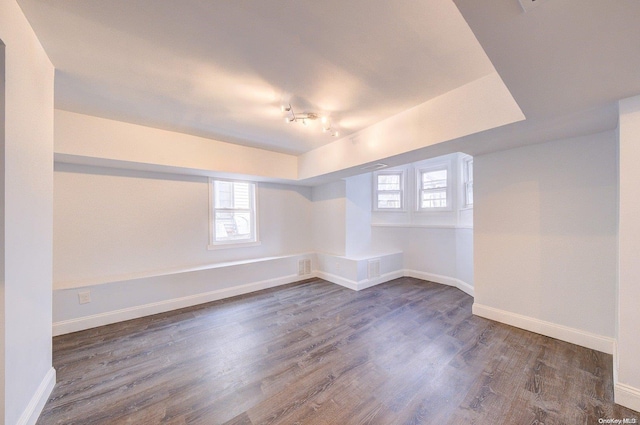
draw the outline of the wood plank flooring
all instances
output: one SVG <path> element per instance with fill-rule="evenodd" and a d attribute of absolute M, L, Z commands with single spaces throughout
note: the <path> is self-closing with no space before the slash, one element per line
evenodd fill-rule
<path fill-rule="evenodd" d="M 612 356 L 473 316 L 471 312 L 472 298 L 455 288 L 410 278 L 403 278 L 358 292 L 315 279 L 221 301 L 54 338 L 54 364 L 59 380 L 37 424 L 225 424 L 229 425 L 294 424 L 547 424 L 597 424 L 599 419 L 639 418 L 638 413 L 613 404 Z"/>

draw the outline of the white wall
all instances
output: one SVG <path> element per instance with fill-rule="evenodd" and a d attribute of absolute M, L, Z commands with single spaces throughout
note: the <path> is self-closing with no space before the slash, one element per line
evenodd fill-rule
<path fill-rule="evenodd" d="M 346 183 L 343 179 L 312 188 L 313 213 L 313 242 L 314 250 L 321 253 L 343 256 L 346 252 Z"/>
<path fill-rule="evenodd" d="M 311 188 L 268 183 L 257 183 L 257 197 L 260 244 L 256 246 L 216 249 L 209 249 L 209 183 L 206 177 L 189 176 L 61 163 L 56 163 L 54 177 L 54 277 L 53 316 L 56 335 L 205 302 L 299 280 L 309 276 L 298 276 L 298 260 L 312 259 L 311 212 Z M 80 305 L 77 294 L 81 291 L 90 291 L 92 303 Z"/>
<path fill-rule="evenodd" d="M 640 200 L 638 196 L 640 184 L 640 168 L 638 164 L 640 160 L 640 96 L 620 101 L 619 141 L 620 147 L 619 160 L 619 272 L 617 330 L 617 357 L 614 361 L 617 371 L 617 381 L 615 385 L 615 401 L 640 412 L 640 369 L 638 361 L 640 357 L 640 340 L 639 336 L 640 310 L 638 306 L 640 294 Z"/>
<path fill-rule="evenodd" d="M 415 276 L 444 283 L 455 284 L 463 283 L 468 293 L 473 285 L 473 209 L 462 210 L 463 203 L 462 190 L 462 159 L 467 156 L 459 153 L 455 153 L 421 161 L 392 169 L 404 170 L 406 179 L 405 190 L 405 210 L 396 212 L 376 211 L 372 213 L 372 250 L 388 249 L 402 251 L 404 259 L 404 268 L 411 271 Z M 433 166 L 448 166 L 450 171 L 450 209 L 445 211 L 417 212 L 417 180 L 418 170 Z"/>
<path fill-rule="evenodd" d="M 347 256 L 355 256 L 371 252 L 371 200 L 372 194 L 371 189 L 371 174 L 367 173 L 360 175 L 351 177 L 346 179 L 346 209 L 345 228 L 346 247 L 345 251 Z"/>
<path fill-rule="evenodd" d="M 542 333 L 561 332 L 550 335 L 610 352 L 614 333 L 615 285 L 617 277 L 617 146 L 615 132 L 605 133 L 513 149 L 475 157 L 474 219 L 475 297 L 474 313 L 485 315 L 495 313 L 492 317 L 507 322 L 511 319 L 525 321 L 518 326 L 539 325 L 541 329 L 531 329 Z"/>
<path fill-rule="evenodd" d="M 53 120 L 53 87 L 54 69 L 15 0 L 1 0 L 0 5 L 0 39 L 5 45 L 5 116 L 3 122 L 4 139 L 2 143 L 4 180 L 1 195 L 4 199 L 3 268 L 0 285 L 3 290 L 4 337 L 2 344 L 4 359 L 2 366 L 2 385 L 0 405 L 4 424 L 34 423 L 55 382 L 55 372 L 52 367 L 51 311 Z"/>
<path fill-rule="evenodd" d="M 193 267 L 207 264 L 312 251 L 310 188 L 259 182 L 257 190 L 260 246 L 213 250 L 207 250 L 209 233 L 208 178 L 56 163 L 54 209 L 54 288 L 65 288 L 124 278 L 130 275 Z"/>
<path fill-rule="evenodd" d="M 145 170 L 186 172 L 198 174 L 215 173 L 230 173 L 263 177 L 295 180 L 297 176 L 297 160 L 295 156 L 208 139 L 185 134 L 60 110 L 55 110 L 55 147 L 56 159 L 94 165 L 106 165 L 123 164 Z"/>

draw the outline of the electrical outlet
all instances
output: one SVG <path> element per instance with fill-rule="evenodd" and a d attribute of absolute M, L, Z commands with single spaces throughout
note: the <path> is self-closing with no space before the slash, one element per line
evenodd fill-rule
<path fill-rule="evenodd" d="M 80 304 L 86 304 L 91 302 L 91 295 L 90 291 L 81 291 L 83 292 L 78 292 L 79 305 Z"/>

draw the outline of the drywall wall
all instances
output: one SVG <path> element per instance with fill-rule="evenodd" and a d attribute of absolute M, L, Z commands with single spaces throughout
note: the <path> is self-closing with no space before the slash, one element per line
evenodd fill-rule
<path fill-rule="evenodd" d="M 97 165 L 125 164 L 130 168 L 139 167 L 158 171 L 169 170 L 202 174 L 213 173 L 231 173 L 270 178 L 295 180 L 297 176 L 297 160 L 295 156 L 213 140 L 195 136 L 60 110 L 55 110 L 55 146 L 56 160 Z"/>
<path fill-rule="evenodd" d="M 371 198 L 372 194 L 371 189 L 371 174 L 367 173 L 361 175 L 350 177 L 345 179 L 346 215 L 345 221 L 346 245 L 345 251 L 347 256 L 355 256 L 371 252 Z"/>
<path fill-rule="evenodd" d="M 208 178 L 56 163 L 54 209 L 54 289 L 81 287 L 93 284 L 127 279 L 149 274 L 216 263 L 308 252 L 313 248 L 309 230 L 311 225 L 310 188 L 259 182 L 257 189 L 258 215 L 260 246 L 209 250 L 209 185 Z"/>
<path fill-rule="evenodd" d="M 116 280 L 86 287 L 55 290 L 53 294 L 53 334 L 59 335 L 153 314 L 204 303 L 298 281 L 311 277 L 315 266 L 315 254 L 294 254 L 276 257 L 265 257 L 253 260 L 220 263 L 188 269 L 178 269 L 155 275 L 141 276 L 124 280 Z M 79 304 L 78 292 L 90 291 L 91 303 Z M 299 263 L 306 260 L 311 261 L 312 265 L 308 272 L 300 272 Z"/>
<path fill-rule="evenodd" d="M 640 412 L 640 369 L 637 362 L 640 357 L 640 338 L 638 338 L 638 325 L 640 321 L 640 310 L 637 305 L 640 298 L 640 263 L 637 256 L 640 251 L 640 200 L 638 196 L 638 188 L 640 184 L 640 169 L 638 165 L 640 158 L 640 96 L 620 101 L 619 142 L 619 277 L 617 303 L 617 351 L 614 363 L 617 370 L 615 386 L 615 398 L 617 402 Z"/>
<path fill-rule="evenodd" d="M 611 352 L 614 329 L 615 289 L 617 261 L 617 146 L 615 132 L 606 132 L 593 135 L 513 149 L 474 157 L 475 177 L 474 198 L 474 268 L 475 298 L 474 313 L 509 322 L 509 318 L 523 322 L 513 324 L 579 344 Z"/>
<path fill-rule="evenodd" d="M 313 247 L 316 252 L 340 256 L 344 256 L 346 252 L 346 182 L 343 180 L 338 180 L 324 185 L 313 187 L 312 192 L 313 210 L 312 214 L 313 218 L 312 221 Z"/>
<path fill-rule="evenodd" d="M 467 292 L 472 293 L 473 281 L 473 208 L 461 209 L 463 203 L 461 162 L 466 155 L 459 153 L 454 153 L 390 169 L 404 170 L 405 176 L 405 210 L 396 212 L 374 211 L 371 216 L 372 224 L 372 250 L 378 250 L 384 248 L 403 251 L 404 267 L 413 276 L 438 282 L 459 286 Z M 435 166 L 447 167 L 450 172 L 450 209 L 443 211 L 417 212 L 417 177 L 420 169 Z"/>
<path fill-rule="evenodd" d="M 56 163 L 54 177 L 54 282 L 53 305 L 54 333 L 61 334 L 205 302 L 307 278 L 311 273 L 298 274 L 298 260 L 313 259 L 311 231 L 311 188 L 268 183 L 257 183 L 257 198 L 259 245 L 209 250 L 209 180 L 203 177 L 60 163 Z M 79 305 L 78 292 L 90 291 L 91 303 Z"/>
<path fill-rule="evenodd" d="M 3 198 L 3 273 L 1 279 L 3 298 L 2 313 L 4 317 L 3 340 L 0 344 L 4 353 L 2 373 L 0 409 L 3 413 L 0 422 L 7 424 L 30 424 L 35 422 L 55 382 L 55 372 L 52 367 L 51 308 L 53 130 L 53 91 L 54 69 L 15 0 L 1 0 L 0 5 L 0 40 L 6 46 L 4 50 L 4 109 L 2 155 L 3 183 L 0 194 Z"/>

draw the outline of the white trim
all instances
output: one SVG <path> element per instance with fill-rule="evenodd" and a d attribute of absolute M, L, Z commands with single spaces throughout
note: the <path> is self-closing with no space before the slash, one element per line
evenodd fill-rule
<path fill-rule="evenodd" d="M 636 411 L 640 412 L 640 389 L 624 384 L 618 383 L 614 383 L 614 399 L 615 403 Z"/>
<path fill-rule="evenodd" d="M 257 246 L 261 245 L 261 241 L 252 241 L 248 242 L 239 242 L 227 243 L 209 244 L 207 247 L 208 250 L 215 250 L 228 249 L 243 248 Z"/>
<path fill-rule="evenodd" d="M 429 281 L 446 285 L 455 287 L 473 297 L 474 295 L 474 287 L 471 285 L 459 279 L 437 274 L 409 269 L 404 269 L 404 276 L 411 277 Z"/>
<path fill-rule="evenodd" d="M 372 185 L 372 212 L 407 212 L 406 193 L 406 169 L 396 170 L 398 169 L 385 169 L 385 170 L 373 172 Z M 400 175 L 400 189 L 397 191 L 382 191 L 378 190 L 378 175 Z M 378 195 L 382 192 L 400 192 L 400 208 L 378 208 Z"/>
<path fill-rule="evenodd" d="M 443 224 L 426 224 L 404 223 L 392 223 L 376 222 L 372 222 L 370 227 L 381 227 L 404 228 L 422 228 L 445 229 L 473 229 L 473 225 L 465 225 Z"/>
<path fill-rule="evenodd" d="M 316 254 L 312 252 L 270 257 L 263 257 L 244 260 L 214 263 L 197 266 L 185 267 L 177 267 L 169 269 L 164 269 L 130 273 L 71 281 L 54 282 L 53 289 L 58 290 L 80 288 L 105 284 L 116 282 L 155 277 L 184 273 L 235 266 L 295 257 L 304 256 L 312 256 Z"/>
<path fill-rule="evenodd" d="M 44 377 L 23 413 L 20 417 L 16 425 L 34 425 L 37 421 L 56 383 L 56 371 L 52 366 Z"/>
<path fill-rule="evenodd" d="M 619 365 L 617 340 L 614 340 L 613 349 L 613 371 L 614 393 L 614 399 L 615 403 L 640 412 L 640 389 L 633 387 L 629 385 L 620 383 L 618 380 Z"/>
<path fill-rule="evenodd" d="M 404 270 L 397 270 L 397 271 L 386 273 L 372 279 L 367 279 L 357 282 L 357 289 L 358 291 L 384 283 L 394 279 L 400 278 L 404 276 Z"/>
<path fill-rule="evenodd" d="M 317 277 L 338 285 L 345 287 L 349 289 L 357 291 L 358 289 L 358 282 L 339 276 L 329 273 L 321 271 L 317 271 L 313 274 Z"/>
<path fill-rule="evenodd" d="M 260 245 L 258 210 L 258 186 L 256 182 L 244 180 L 216 178 L 217 177 L 208 177 L 209 187 L 209 195 L 208 199 L 209 205 L 209 239 L 208 250 L 219 249 L 228 249 Z M 215 226 L 215 182 L 240 183 L 247 184 L 249 188 L 249 207 L 248 212 L 251 218 L 251 230 L 250 239 L 244 240 L 216 241 Z M 232 208 L 228 211 L 235 211 L 239 209 Z"/>
<path fill-rule="evenodd" d="M 415 208 L 415 212 L 419 214 L 435 212 L 452 212 L 454 208 L 452 185 L 453 181 L 452 176 L 452 160 L 424 166 L 414 167 L 415 171 Z M 447 179 L 446 177 L 447 186 L 444 188 L 446 193 L 446 207 L 434 207 L 424 208 L 421 206 L 422 188 L 422 174 L 432 172 L 443 171 L 443 170 L 447 172 Z"/>
<path fill-rule="evenodd" d="M 612 338 L 561 325 L 487 306 L 474 302 L 472 309 L 473 314 L 526 330 L 602 352 L 609 354 L 613 354 L 614 339 Z"/>
<path fill-rule="evenodd" d="M 373 279 L 365 279 L 360 281 L 356 281 L 339 276 L 329 273 L 320 271 L 316 271 L 314 275 L 317 277 L 338 285 L 342 286 L 355 291 L 359 291 L 365 289 L 405 276 L 404 270 L 398 270 L 393 272 L 387 273 Z"/>
<path fill-rule="evenodd" d="M 613 344 L 613 351 L 612 355 L 613 359 L 613 378 L 614 388 L 615 390 L 615 385 L 619 384 L 618 383 L 618 371 L 619 371 L 618 367 L 619 363 L 618 356 L 618 348 L 617 339 L 614 339 Z"/>
<path fill-rule="evenodd" d="M 218 300 L 291 283 L 302 280 L 300 276 L 294 274 L 286 276 L 225 288 L 203 293 L 146 304 L 108 312 L 61 321 L 53 323 L 53 337 L 69 333 L 101 326 L 151 315 L 210 302 Z"/>

